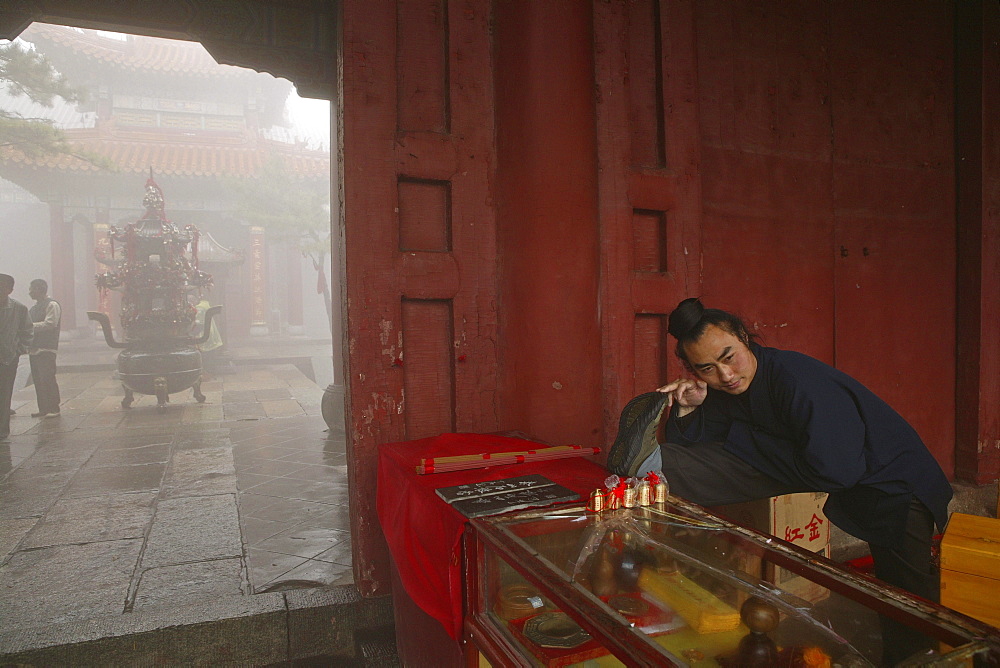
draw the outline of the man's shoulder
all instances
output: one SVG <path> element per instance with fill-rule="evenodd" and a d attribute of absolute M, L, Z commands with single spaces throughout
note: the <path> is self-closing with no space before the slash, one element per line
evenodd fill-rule
<path fill-rule="evenodd" d="M 824 364 L 821 360 L 802 352 L 766 346 L 755 342 L 751 344 L 751 348 L 755 353 L 769 357 L 781 361 L 797 361 L 807 363 L 813 363 Z"/>
<path fill-rule="evenodd" d="M 9 301 L 11 305 L 15 310 L 20 311 L 26 311 L 29 309 L 26 305 L 11 297 L 8 297 Z"/>
<path fill-rule="evenodd" d="M 790 374 L 794 375 L 804 373 L 814 378 L 816 374 L 826 374 L 836 371 L 833 367 L 818 359 L 807 354 L 796 351 L 760 346 L 757 352 L 758 358 L 772 373 L 781 374 Z"/>

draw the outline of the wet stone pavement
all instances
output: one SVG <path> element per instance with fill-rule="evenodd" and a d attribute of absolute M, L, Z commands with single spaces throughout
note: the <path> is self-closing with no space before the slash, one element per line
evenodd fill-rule
<path fill-rule="evenodd" d="M 345 444 L 343 429 L 328 430 L 319 410 L 324 391 L 294 364 L 235 366 L 207 378 L 202 387 L 207 402 L 198 405 L 188 391 L 174 394 L 165 409 L 157 409 L 154 397 L 138 395 L 132 409 L 121 409 L 121 387 L 110 370 L 60 372 L 62 416 L 42 419 L 27 417 L 36 410 L 33 387 L 14 394 L 11 443 L 0 443 L 0 639 L 0 653 L 13 651 L 53 625 L 184 608 L 186 617 L 197 618 L 199 606 L 228 601 L 253 608 L 255 595 L 352 583 Z"/>

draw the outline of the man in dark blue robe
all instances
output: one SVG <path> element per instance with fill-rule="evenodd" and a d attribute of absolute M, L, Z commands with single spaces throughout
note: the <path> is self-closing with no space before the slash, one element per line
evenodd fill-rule
<path fill-rule="evenodd" d="M 886 582 L 933 601 L 938 601 L 938 579 L 930 557 L 934 526 L 944 530 L 952 489 L 943 472 L 914 429 L 895 410 L 854 378 L 807 355 L 758 345 L 741 319 L 725 311 L 704 308 L 696 298 L 683 301 L 669 318 L 669 332 L 678 340 L 677 353 L 694 378 L 680 378 L 658 390 L 666 396 L 647 414 L 656 415 L 669 405 L 664 445 L 653 439 L 618 439 L 609 456 L 609 467 L 619 475 L 642 475 L 651 470 L 662 470 L 673 494 L 710 507 L 798 492 L 817 491 L 830 493 L 824 510 L 831 521 L 845 531 L 869 543 L 877 576 Z M 904 629 L 895 628 L 887 655 L 891 661 L 902 659 L 917 641 Z"/>
<path fill-rule="evenodd" d="M 831 521 L 847 532 L 874 545 L 895 546 L 902 540 L 911 501 L 915 499 L 929 509 L 936 525 L 944 528 L 952 489 L 941 469 L 912 427 L 892 408 L 852 377 L 815 359 L 799 353 L 764 347 L 751 342 L 749 347 L 757 362 L 756 376 L 743 393 L 735 395 L 709 388 L 701 409 L 677 420 L 678 403 L 665 427 L 669 451 L 700 445 L 719 447 L 792 491 L 829 491 L 825 512 Z M 719 505 L 761 497 L 751 489 L 761 481 L 722 487 L 712 485 L 698 494 L 707 505 Z M 685 479 L 682 467 L 675 489 L 698 482 Z"/>

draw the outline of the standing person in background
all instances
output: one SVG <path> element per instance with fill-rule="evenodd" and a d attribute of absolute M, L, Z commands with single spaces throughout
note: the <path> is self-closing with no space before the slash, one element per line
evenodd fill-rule
<path fill-rule="evenodd" d="M 29 296 L 37 303 L 29 309 L 29 313 L 33 326 L 33 339 L 29 354 L 31 373 L 36 392 L 38 411 L 31 417 L 58 417 L 60 413 L 60 393 L 56 378 L 56 358 L 59 341 L 61 317 L 61 308 L 58 302 L 47 296 L 48 283 L 42 279 L 33 279 L 29 287 Z"/>
<path fill-rule="evenodd" d="M 32 338 L 33 330 L 27 307 L 10 297 L 15 283 L 12 276 L 0 273 L 0 441 L 6 441 L 10 432 L 10 409 L 19 356 L 26 352 Z"/>
<path fill-rule="evenodd" d="M 206 371 L 215 367 L 223 342 L 221 334 L 213 318 L 210 327 L 209 339 L 198 347 L 202 354 L 203 364 Z M 207 297 L 202 296 L 196 306 L 197 315 L 192 330 L 192 335 L 196 337 L 203 336 L 206 314 L 211 305 Z"/>

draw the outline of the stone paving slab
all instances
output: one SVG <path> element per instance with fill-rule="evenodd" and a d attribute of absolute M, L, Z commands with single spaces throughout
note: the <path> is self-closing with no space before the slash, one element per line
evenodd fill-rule
<path fill-rule="evenodd" d="M 80 544 L 136 538 L 142 539 L 153 516 L 156 495 L 152 492 L 112 494 L 102 496 L 79 498 L 63 498 L 56 502 L 41 519 L 33 523 L 33 528 L 21 545 L 21 550 L 69 544 Z"/>
<path fill-rule="evenodd" d="M 53 546 L 45 548 L 19 551 L 0 568 L 0 619 L 22 626 L 56 623 L 85 618 L 95 614 L 121 614 L 135 567 L 143 546 L 142 538 Z"/>
<path fill-rule="evenodd" d="M 163 464 L 170 460 L 171 452 L 171 443 L 155 443 L 139 445 L 132 447 L 110 447 L 106 445 L 97 451 L 89 461 L 88 465 L 95 468 L 108 467 L 119 467 L 159 463 Z"/>
<path fill-rule="evenodd" d="M 159 488 L 167 465 L 165 461 L 124 466 L 96 467 L 85 467 L 74 476 L 65 493 L 73 497 L 88 497 L 111 493 L 134 492 L 155 490 Z"/>
<path fill-rule="evenodd" d="M 164 498 L 217 495 L 235 495 L 237 491 L 237 480 L 231 447 L 206 448 L 175 451 L 160 493 Z"/>
<path fill-rule="evenodd" d="M 144 571 L 138 583 L 132 609 L 137 610 L 151 605 L 166 604 L 175 605 L 197 603 L 208 598 L 243 595 L 242 560 L 238 558 L 231 558 L 187 564 L 150 568 Z"/>
<path fill-rule="evenodd" d="M 142 560 L 142 568 L 208 561 L 222 558 L 243 556 L 236 497 L 233 493 L 215 496 L 175 498 L 160 500 L 146 543 L 146 548 Z"/>
<path fill-rule="evenodd" d="M 35 517 L 27 517 L 25 518 L 20 518 L 0 519 L 0 553 L 7 554 L 12 553 L 14 548 L 18 545 L 35 525 L 37 521 Z"/>
<path fill-rule="evenodd" d="M 33 626 L 13 625 L 0 628 L 0 645 L 11 663 L 33 665 L 98 665 L 175 664 L 206 665 L 205 646 L 210 645 L 229 662 L 242 660 L 253 665 L 281 659 L 280 644 L 287 641 L 286 632 L 280 627 L 285 623 L 287 606 L 282 595 L 276 593 L 256 596 L 237 596 L 209 599 L 192 604 L 149 606 L 129 614 L 94 614 L 84 619 Z M 141 662 L 144 646 L 150 646 L 153 661 Z M 158 632 L 155 639 L 143 639 L 143 635 Z M 214 639 L 198 638 L 207 634 L 216 635 Z"/>

